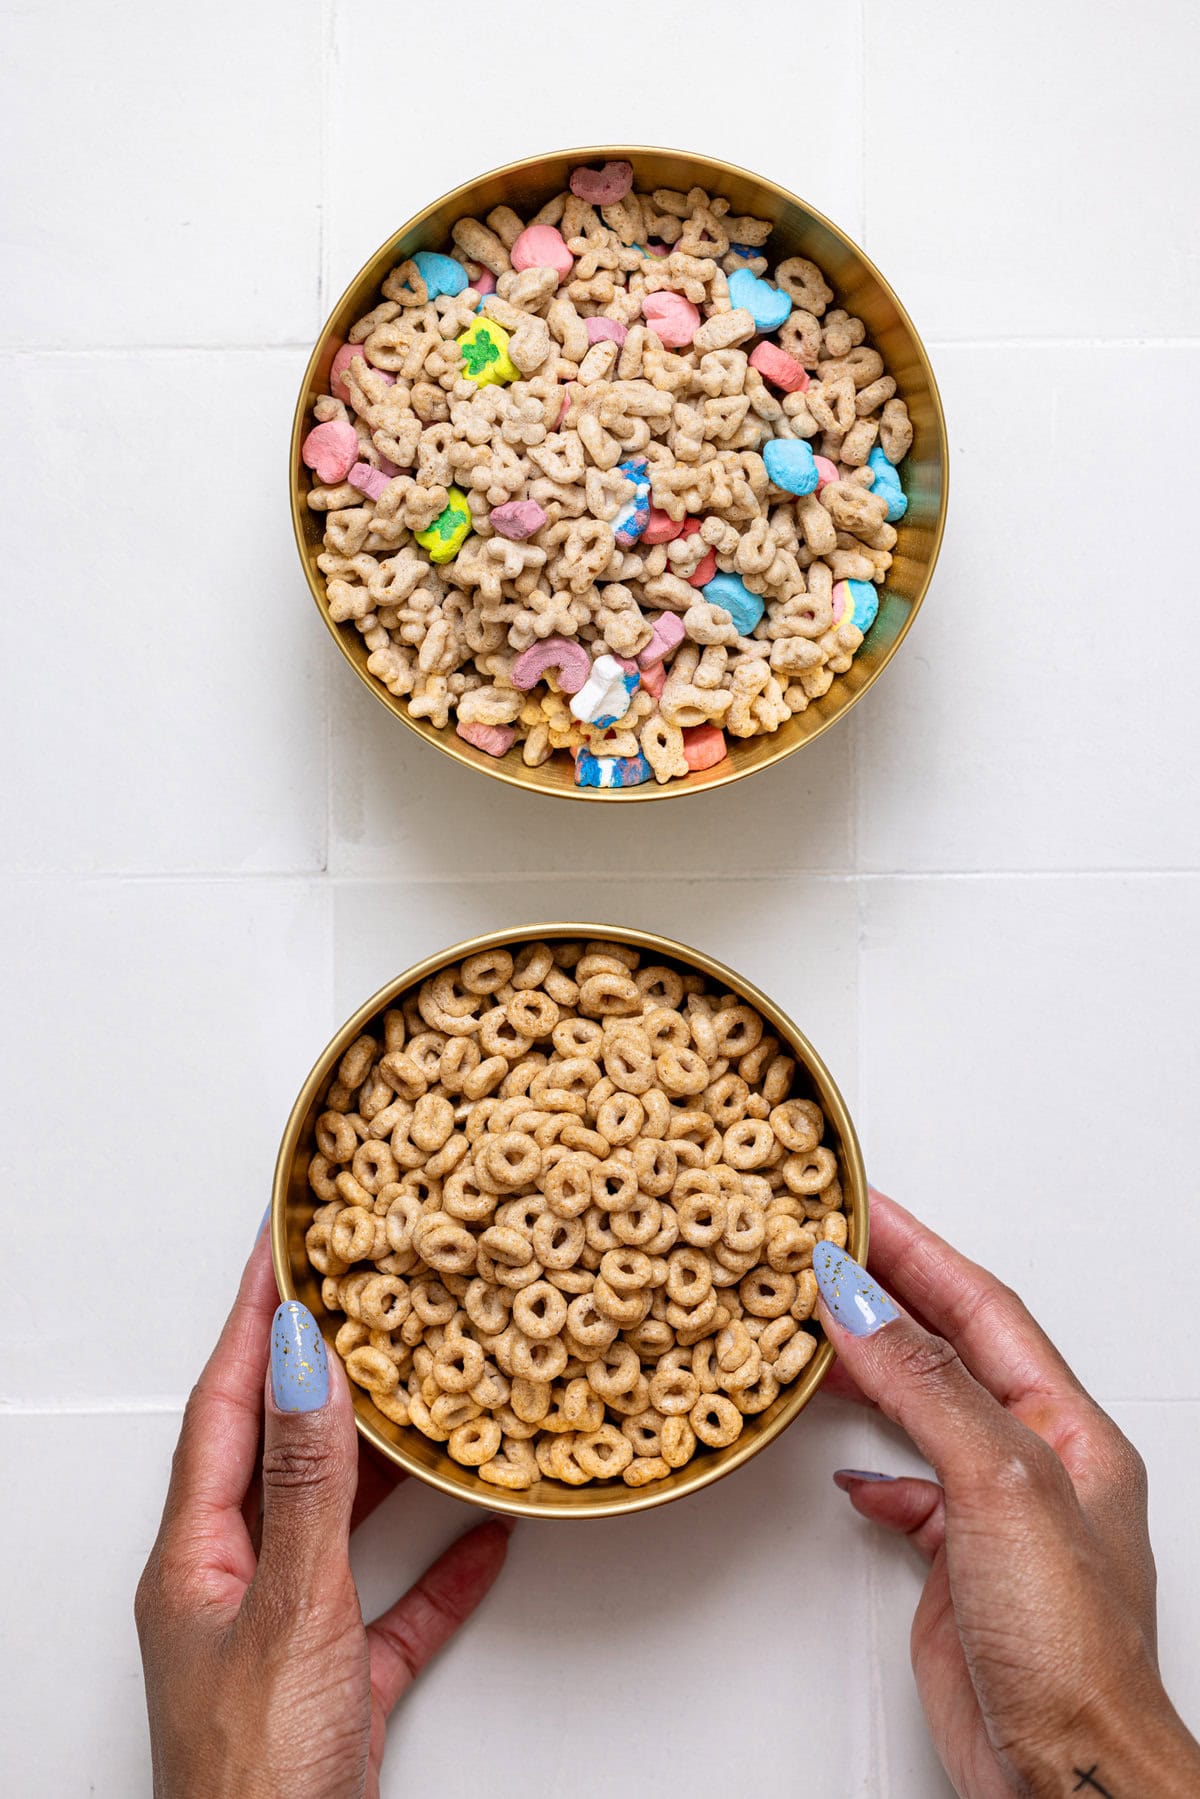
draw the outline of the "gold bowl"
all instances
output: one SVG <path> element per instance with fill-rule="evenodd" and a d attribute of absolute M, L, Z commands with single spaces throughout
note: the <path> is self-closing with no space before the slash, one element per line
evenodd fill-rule
<path fill-rule="evenodd" d="M 660 148 L 621 145 L 585 147 L 516 161 L 461 185 L 417 213 L 369 259 L 340 297 L 321 333 L 303 377 L 292 430 L 289 472 L 293 526 L 306 579 L 325 625 L 364 684 L 403 723 L 456 760 L 525 789 L 583 800 L 630 804 L 717 788 L 780 760 L 827 730 L 872 685 L 905 637 L 928 588 L 941 543 L 946 513 L 948 447 L 943 412 L 930 361 L 910 319 L 883 276 L 860 249 L 831 221 L 771 181 L 718 159 Z M 629 159 L 639 188 L 699 186 L 729 199 L 734 211 L 774 220 L 771 254 L 776 261 L 799 254 L 816 262 L 836 289 L 836 303 L 861 318 L 909 410 L 915 437 L 904 467 L 908 504 L 877 616 L 849 672 L 836 678 L 827 694 L 768 735 L 732 742 L 725 761 L 666 783 L 612 789 L 576 788 L 569 758 L 558 754 L 537 769 L 524 765 L 518 745 L 496 760 L 444 728 L 410 717 L 406 704 L 366 671 L 368 652 L 353 623 L 338 625 L 329 617 L 318 559 L 324 520 L 305 503 L 310 482 L 299 453 L 317 399 L 328 392 L 331 362 L 353 323 L 375 304 L 382 281 L 393 266 L 419 249 L 443 250 L 453 224 L 463 216 L 482 217 L 502 203 L 528 216 L 567 185 L 570 173 L 580 162 Z"/>
<path fill-rule="evenodd" d="M 406 992 L 450 964 L 489 948 L 556 939 L 613 940 L 652 952 L 654 959 L 708 976 L 755 1006 L 796 1059 L 795 1092 L 815 1100 L 825 1113 L 829 1143 L 837 1155 L 848 1223 L 848 1250 L 861 1264 L 866 1262 L 868 1235 L 868 1190 L 860 1146 L 844 1100 L 823 1061 L 791 1019 L 760 990 L 714 958 L 661 935 L 607 924 L 574 922 L 534 925 L 490 932 L 432 955 L 386 984 L 354 1013 L 321 1053 L 296 1100 L 284 1132 L 275 1168 L 271 1212 L 271 1245 L 280 1297 L 301 1300 L 313 1313 L 331 1348 L 338 1322 L 321 1303 L 321 1279 L 308 1261 L 304 1239 L 318 1202 L 308 1185 L 307 1169 L 315 1148 L 315 1123 L 334 1072 L 345 1050 Z M 574 1488 L 545 1479 L 522 1493 L 490 1487 L 415 1429 L 396 1425 L 378 1410 L 366 1390 L 352 1386 L 357 1428 L 363 1437 L 399 1468 L 446 1493 L 493 1511 L 539 1518 L 598 1518 L 641 1511 L 693 1493 L 734 1471 L 783 1432 L 809 1402 L 833 1361 L 833 1349 L 824 1338 L 804 1370 L 762 1413 L 747 1418 L 741 1435 L 723 1450 L 701 1449 L 686 1466 L 638 1490 L 615 1481 Z"/>

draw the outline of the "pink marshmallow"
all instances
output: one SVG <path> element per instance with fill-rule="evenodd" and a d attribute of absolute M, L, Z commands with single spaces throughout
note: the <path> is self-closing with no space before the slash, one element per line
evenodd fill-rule
<path fill-rule="evenodd" d="M 683 522 L 674 520 L 666 513 L 651 505 L 649 512 L 649 522 L 642 535 L 641 542 L 651 545 L 668 542 L 679 536 L 683 530 Z"/>
<path fill-rule="evenodd" d="M 495 531 L 507 539 L 520 541 L 529 538 L 547 522 L 547 515 L 539 504 L 531 500 L 507 502 L 491 509 L 489 519 Z"/>
<path fill-rule="evenodd" d="M 531 225 L 521 232 L 511 247 L 509 253 L 513 268 L 520 271 L 533 267 L 551 267 L 557 272 L 560 282 L 573 270 L 574 259 L 558 229 L 548 225 Z"/>
<path fill-rule="evenodd" d="M 769 382 L 787 392 L 805 392 L 810 384 L 810 376 L 800 363 L 777 344 L 768 340 L 764 340 L 756 345 L 749 358 L 749 365 L 757 370 Z"/>
<path fill-rule="evenodd" d="M 529 690 L 551 669 L 556 671 L 560 688 L 565 692 L 575 694 L 583 687 L 591 672 L 591 659 L 582 644 L 557 636 L 551 636 L 532 645 L 514 660 L 511 670 L 512 686 L 522 690 Z"/>
<path fill-rule="evenodd" d="M 700 562 L 691 576 L 687 577 L 690 585 L 699 589 L 712 579 L 716 571 L 716 559 L 715 550 L 710 549 Z M 701 528 L 702 520 L 689 515 L 682 523 L 681 534 L 686 537 L 696 534 Z"/>
<path fill-rule="evenodd" d="M 836 465 L 826 457 L 817 455 L 813 457 L 818 474 L 818 492 L 826 485 L 839 480 L 839 472 Z"/>
<path fill-rule="evenodd" d="M 335 355 L 330 372 L 330 382 L 331 392 L 345 404 L 351 404 L 351 395 L 342 378 L 354 357 L 361 356 L 371 366 L 363 344 L 348 344 L 342 346 Z M 395 384 L 396 376 L 386 371 L 375 369 L 374 373 L 387 385 Z"/>
<path fill-rule="evenodd" d="M 497 278 L 491 270 L 484 268 L 479 275 L 470 281 L 470 285 L 481 297 L 496 292 Z"/>
<path fill-rule="evenodd" d="M 675 650 L 684 639 L 685 629 L 682 621 L 677 614 L 667 612 L 660 615 L 652 624 L 652 635 L 649 643 L 639 654 L 637 660 L 643 673 L 654 666 L 659 665 Z"/>
<path fill-rule="evenodd" d="M 377 501 L 385 488 L 389 485 L 390 477 L 381 469 L 377 469 L 366 463 L 356 463 L 350 470 L 347 476 L 349 483 L 373 501 Z"/>
<path fill-rule="evenodd" d="M 589 345 L 602 341 L 614 341 L 619 345 L 623 344 L 627 335 L 627 327 L 618 321 L 602 316 L 594 316 L 588 318 L 585 322 Z"/>
<path fill-rule="evenodd" d="M 498 758 L 504 756 L 514 741 L 515 732 L 512 726 L 489 725 L 479 722 L 459 722 L 455 726 L 456 734 L 465 741 L 489 755 Z"/>
<path fill-rule="evenodd" d="M 720 728 L 707 724 L 683 729 L 683 754 L 690 770 L 695 771 L 710 768 L 726 758 L 727 751 L 724 733 Z"/>
<path fill-rule="evenodd" d="M 659 662 L 641 671 L 640 678 L 641 686 L 645 689 L 656 699 L 660 698 L 667 678 L 667 672 L 664 663 Z"/>
<path fill-rule="evenodd" d="M 592 205 L 600 208 L 616 204 L 628 194 L 633 182 L 633 167 L 629 161 L 608 161 L 598 170 L 582 165 L 572 172 L 569 183 L 572 193 Z"/>
<path fill-rule="evenodd" d="M 320 482 L 329 485 L 341 482 L 358 459 L 359 441 L 354 427 L 344 420 L 331 420 L 314 427 L 305 438 L 302 447 L 302 459 L 307 466 L 315 471 Z"/>
<path fill-rule="evenodd" d="M 669 290 L 661 290 L 647 295 L 642 300 L 642 313 L 647 322 L 657 335 L 664 346 L 671 349 L 683 348 L 690 344 L 701 322 L 699 310 L 682 295 Z"/>
<path fill-rule="evenodd" d="M 570 408 L 571 403 L 570 386 L 568 385 L 564 393 L 555 427 L 556 431 L 560 430 Z"/>

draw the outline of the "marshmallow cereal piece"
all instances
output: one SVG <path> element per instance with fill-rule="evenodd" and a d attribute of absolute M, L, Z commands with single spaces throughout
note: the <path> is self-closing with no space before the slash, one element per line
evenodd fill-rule
<path fill-rule="evenodd" d="M 360 462 L 355 464 L 348 472 L 347 481 L 372 501 L 377 501 L 392 477 L 382 470 L 375 468 L 369 464 Z"/>
<path fill-rule="evenodd" d="M 711 767 L 725 759 L 728 753 L 724 733 L 719 727 L 708 724 L 683 729 L 683 754 L 689 769 L 693 772 Z"/>
<path fill-rule="evenodd" d="M 582 722 L 604 729 L 621 718 L 628 709 L 630 696 L 638 684 L 637 673 L 628 674 L 613 655 L 605 653 L 596 658 L 587 679 L 576 692 L 570 704 L 570 712 Z"/>
<path fill-rule="evenodd" d="M 668 542 L 679 536 L 683 530 L 683 521 L 675 521 L 667 514 L 652 505 L 649 510 L 648 523 L 641 540 L 648 545 L 652 545 Z"/>
<path fill-rule="evenodd" d="M 635 494 L 622 505 L 612 522 L 612 530 L 616 543 L 623 548 L 630 548 L 643 534 L 649 521 L 650 505 L 650 484 L 645 457 L 621 461 L 617 468 L 634 484 Z"/>
<path fill-rule="evenodd" d="M 450 486 L 446 506 L 425 530 L 414 533 L 415 541 L 426 550 L 431 561 L 438 564 L 448 563 L 455 557 L 472 528 L 471 515 L 466 497 L 460 489 Z"/>
<path fill-rule="evenodd" d="M 357 432 L 347 420 L 335 419 L 316 425 L 304 439 L 301 452 L 303 462 L 316 473 L 322 484 L 333 485 L 344 480 L 358 459 L 359 445 Z"/>
<path fill-rule="evenodd" d="M 719 571 L 702 589 L 705 601 L 728 611 L 740 636 L 748 637 L 764 615 L 765 603 L 760 596 L 751 592 L 737 575 Z"/>
<path fill-rule="evenodd" d="M 661 663 L 679 647 L 685 636 L 684 626 L 678 614 L 664 613 L 652 622 L 652 635 L 650 641 L 637 657 L 637 664 L 643 672 Z"/>
<path fill-rule="evenodd" d="M 599 170 L 583 165 L 576 168 L 571 174 L 569 183 L 572 194 L 597 208 L 615 205 L 626 197 L 632 185 L 634 172 L 631 162 L 622 160 L 605 162 Z"/>
<path fill-rule="evenodd" d="M 537 502 L 530 500 L 506 502 L 491 509 L 488 518 L 494 530 L 500 535 L 510 540 L 521 541 L 530 537 L 547 523 L 547 514 Z"/>
<path fill-rule="evenodd" d="M 666 288 L 646 295 L 642 301 L 642 313 L 647 323 L 667 349 L 680 349 L 690 345 L 701 320 L 699 310 L 684 296 Z"/>
<path fill-rule="evenodd" d="M 412 259 L 426 284 L 429 302 L 442 295 L 456 296 L 464 291 L 468 284 L 467 274 L 461 263 L 454 258 L 443 254 L 422 250 L 414 253 Z"/>
<path fill-rule="evenodd" d="M 667 677 L 667 670 L 664 662 L 658 662 L 641 671 L 640 684 L 655 700 L 660 699 Z"/>
<path fill-rule="evenodd" d="M 563 692 L 575 694 L 583 687 L 591 671 L 591 661 L 585 648 L 577 642 L 555 635 L 533 644 L 515 659 L 511 668 L 511 680 L 514 687 L 523 690 L 532 689 L 547 672 L 553 670 Z"/>
<path fill-rule="evenodd" d="M 353 402 L 350 392 L 342 378 L 354 357 L 364 355 L 364 346 L 360 343 L 348 343 L 341 346 L 334 356 L 330 372 L 330 384 L 332 393 L 345 404 L 349 405 Z M 396 378 L 394 374 L 376 368 L 375 377 L 387 385 L 394 385 Z"/>
<path fill-rule="evenodd" d="M 586 318 L 585 325 L 589 345 L 604 341 L 613 341 L 620 345 L 624 343 L 627 335 L 627 326 L 620 322 L 602 315 Z"/>
<path fill-rule="evenodd" d="M 839 471 L 835 463 L 828 458 L 820 455 L 814 455 L 814 462 L 818 476 L 818 492 L 827 485 L 840 479 Z"/>
<path fill-rule="evenodd" d="M 813 452 L 806 441 L 790 438 L 771 439 L 763 446 L 762 455 L 768 477 L 775 486 L 798 496 L 804 496 L 816 490 L 819 480 Z"/>
<path fill-rule="evenodd" d="M 514 741 L 515 732 L 512 726 L 490 725 L 477 721 L 467 721 L 457 720 L 455 728 L 456 734 L 465 741 L 489 755 L 498 758 L 504 756 Z"/>
<path fill-rule="evenodd" d="M 712 579 L 716 571 L 716 550 L 710 549 L 697 566 L 692 575 L 687 578 L 691 586 L 701 588 Z M 694 517 L 687 517 L 682 522 L 680 534 L 686 538 L 700 532 L 702 520 Z"/>
<path fill-rule="evenodd" d="M 810 376 L 801 364 L 774 342 L 764 340 L 755 346 L 749 357 L 749 365 L 762 375 L 765 380 L 787 392 L 803 392 L 810 386 Z"/>
<path fill-rule="evenodd" d="M 535 267 L 549 267 L 555 270 L 561 282 L 570 274 L 574 266 L 574 259 L 560 231 L 555 226 L 533 224 L 522 231 L 510 248 L 509 255 L 513 268 L 519 271 Z"/>
<path fill-rule="evenodd" d="M 490 318 L 478 317 L 457 340 L 462 355 L 460 367 L 463 375 L 481 387 L 491 384 L 509 383 L 520 379 L 520 374 L 508 355 L 509 334 Z"/>
<path fill-rule="evenodd" d="M 597 756 L 581 748 L 575 757 L 575 785 L 583 787 L 612 788 L 641 785 L 652 779 L 652 770 L 645 756 L 640 753 L 629 757 Z"/>
<path fill-rule="evenodd" d="M 728 278 L 729 299 L 733 309 L 745 309 L 751 313 L 757 331 L 770 332 L 779 328 L 787 321 L 792 310 L 792 302 L 787 294 L 744 268 L 735 270 Z"/>
<path fill-rule="evenodd" d="M 833 617 L 836 625 L 848 619 L 864 636 L 874 622 L 878 611 L 879 597 L 876 587 L 870 582 L 854 580 L 845 580 L 835 584 L 832 591 Z"/>
<path fill-rule="evenodd" d="M 902 487 L 898 471 L 889 460 L 881 447 L 875 446 L 868 458 L 868 467 L 874 472 L 875 478 L 871 491 L 875 495 L 882 495 L 887 501 L 888 508 L 886 518 L 888 524 L 897 524 L 904 516 L 908 507 L 908 501 Z"/>

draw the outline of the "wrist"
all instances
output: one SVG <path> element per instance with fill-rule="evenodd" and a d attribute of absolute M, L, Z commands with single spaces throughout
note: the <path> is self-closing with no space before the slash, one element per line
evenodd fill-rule
<path fill-rule="evenodd" d="M 1144 1799 L 1150 1793 L 1157 1799 L 1192 1799 L 1200 1790 L 1200 1745 L 1183 1724 L 1157 1678 L 1153 1694 L 1088 1708 L 1059 1739 L 1036 1750 L 1025 1770 L 1032 1799 L 1060 1799 L 1077 1794 L 1084 1799 Z"/>

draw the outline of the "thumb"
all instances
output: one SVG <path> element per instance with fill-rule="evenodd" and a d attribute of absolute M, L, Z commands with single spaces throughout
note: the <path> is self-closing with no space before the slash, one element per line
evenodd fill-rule
<path fill-rule="evenodd" d="M 812 1261 L 820 1295 L 822 1323 L 846 1370 L 866 1398 L 902 1428 L 936 1471 L 946 1491 L 967 1489 L 989 1479 L 1004 1459 L 1028 1456 L 1030 1445 L 1038 1441 L 973 1378 L 950 1343 L 920 1326 L 889 1297 L 863 1267 L 830 1241 L 817 1243 Z"/>
<path fill-rule="evenodd" d="M 262 1537 L 257 1584 L 268 1585 L 277 1595 L 291 1589 L 311 1595 L 318 1575 L 346 1569 L 350 1519 L 357 1482 L 357 1444 L 349 1391 L 337 1357 L 330 1363 L 319 1327 L 307 1306 L 290 1299 L 277 1308 L 272 1323 L 266 1396 L 262 1474 L 263 1502 Z"/>

